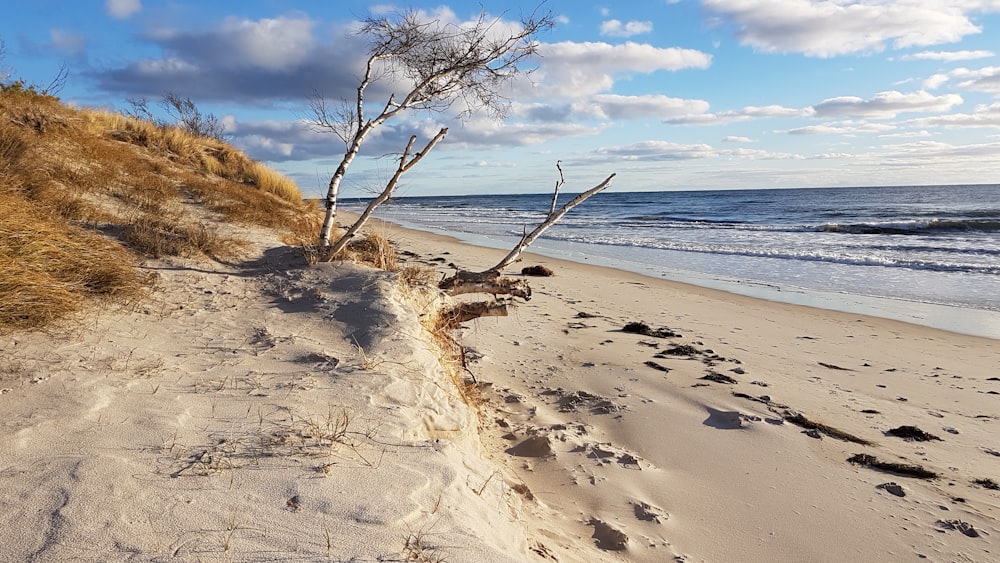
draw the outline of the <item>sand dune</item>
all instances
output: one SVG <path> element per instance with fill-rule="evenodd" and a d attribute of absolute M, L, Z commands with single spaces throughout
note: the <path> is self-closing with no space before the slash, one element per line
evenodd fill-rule
<path fill-rule="evenodd" d="M 997 553 L 1000 467 L 1000 350 L 994 341 L 868 317 L 761 301 L 605 269 L 529 255 L 524 265 L 543 264 L 556 276 L 530 279 L 535 295 L 511 316 L 467 322 L 460 335 L 487 403 L 478 412 L 463 401 L 419 320 L 441 299 L 431 292 L 406 289 L 390 274 L 341 263 L 304 268 L 296 251 L 257 231 L 255 249 L 242 264 L 208 264 L 175 259 L 148 263 L 161 279 L 151 298 L 133 308 L 93 310 L 69 327 L 3 337 L 0 518 L 9 538 L 0 545 L 0 560 L 477 561 L 789 561 L 992 560 Z M 413 264 L 488 268 L 502 253 L 385 225 Z M 859 454 L 903 468 L 914 465 L 939 476 L 927 480 L 847 460 Z M 625 332 L 625 324 L 640 321 L 665 334 Z"/>

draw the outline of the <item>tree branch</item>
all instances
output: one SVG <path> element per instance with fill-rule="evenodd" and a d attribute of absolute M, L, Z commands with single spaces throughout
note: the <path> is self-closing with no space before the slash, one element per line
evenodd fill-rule
<path fill-rule="evenodd" d="M 390 199 L 402 176 L 421 160 L 446 136 L 448 129 L 443 127 L 425 146 L 422 150 L 411 157 L 411 152 L 417 137 L 412 135 L 400 159 L 396 171 L 383 190 L 375 199 L 371 200 L 365 210 L 343 236 L 333 245 L 325 251 L 324 261 L 333 260 L 346 246 L 357 233 L 367 222 L 378 206 Z"/>
<path fill-rule="evenodd" d="M 609 187 L 616 174 L 612 174 L 601 183 L 587 191 L 578 195 L 556 212 L 549 215 L 545 221 L 539 225 L 530 233 L 523 237 L 519 243 L 512 249 L 508 255 L 497 264 L 484 272 L 500 272 L 509 265 L 519 260 L 520 256 L 527 247 L 545 231 L 554 224 L 573 208 L 592 196 Z"/>

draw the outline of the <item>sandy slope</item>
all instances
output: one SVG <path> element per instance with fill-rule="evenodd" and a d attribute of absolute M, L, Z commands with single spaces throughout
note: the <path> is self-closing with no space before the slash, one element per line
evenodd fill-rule
<path fill-rule="evenodd" d="M 278 249 L 276 241 L 263 239 L 256 260 L 232 266 L 174 260 L 149 264 L 161 277 L 153 297 L 133 310 L 99 310 L 64 330 L 4 337 L 0 404 L 4 412 L 0 441 L 0 513 L 6 539 L 0 543 L 1 561 L 230 560 L 449 560 L 518 561 L 528 557 L 532 544 L 518 518 L 521 500 L 480 454 L 474 414 L 460 399 L 418 324 L 419 295 L 399 295 L 399 285 L 384 273 L 347 265 L 300 268 L 296 249 Z"/>
<path fill-rule="evenodd" d="M 131 310 L 101 309 L 60 330 L 3 337 L 1 366 L 0 515 L 8 539 L 0 544 L 0 560 L 481 561 L 561 560 L 712 561 L 986 561 L 996 558 L 1000 493 L 972 481 L 1000 478 L 1000 352 L 997 341 L 952 334 L 895 322 L 760 301 L 611 270 L 531 257 L 554 268 L 556 277 L 531 279 L 536 294 L 511 317 L 468 322 L 462 341 L 483 357 L 470 365 L 491 401 L 478 418 L 461 400 L 417 320 L 434 306 L 435 295 L 400 288 L 391 275 L 348 265 L 300 267 L 296 252 L 257 232 L 255 250 L 243 264 L 221 265 L 176 260 L 150 263 L 162 280 L 150 299 Z M 471 269 L 491 266 L 500 253 L 386 225 L 413 262 L 448 271 L 448 261 Z M 846 463 L 857 452 L 940 472 L 938 479 L 916 479 Z M 809 435 L 782 419 L 793 411 L 876 443 L 869 446 Z M 942 440 L 912 443 L 883 432 L 912 424 Z M 681 333 L 667 339 L 621 332 L 630 320 Z M 700 380 L 711 371 L 737 380 L 731 384 Z M 877 486 L 889 481 L 902 485 L 903 498 Z M 662 353 L 682 343 L 692 347 L 679 357 Z"/>
<path fill-rule="evenodd" d="M 973 481 L 987 479 L 1000 483 L 1000 343 L 887 320 L 757 300 L 602 268 L 532 256 L 524 264 L 545 264 L 557 272 L 554 278 L 532 278 L 534 297 L 509 318 L 482 319 L 468 325 L 463 341 L 485 357 L 472 369 L 494 388 L 494 427 L 483 434 L 498 455 L 562 521 L 562 527 L 607 548 L 623 547 L 611 527 L 629 538 L 619 555 L 627 560 L 750 561 L 987 561 L 999 557 L 1000 493 Z M 424 260 L 440 257 L 465 268 L 483 269 L 497 262 L 500 252 L 456 244 L 448 239 L 398 230 L 395 236 Z M 937 480 L 917 479 L 850 464 L 846 460 L 859 452 L 897 463 L 918 464 L 941 475 Z M 797 413 L 874 443 L 866 446 L 819 434 L 813 438 L 782 418 Z M 671 329 L 681 336 L 661 339 L 622 332 L 633 320 Z M 911 424 L 941 440 L 907 441 L 884 432 Z M 700 379 L 713 372 L 736 379 L 732 385 Z M 894 482 L 903 487 L 903 498 L 877 486 Z M 681 345 L 689 345 L 694 353 L 664 354 Z"/>

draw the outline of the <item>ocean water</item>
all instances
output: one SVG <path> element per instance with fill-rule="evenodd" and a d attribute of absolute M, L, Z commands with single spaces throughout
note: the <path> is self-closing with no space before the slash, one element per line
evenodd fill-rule
<path fill-rule="evenodd" d="M 556 257 L 611 266 L 665 278 L 775 300 L 888 317 L 964 333 L 1000 338 L 1000 185 L 890 187 L 661 192 L 604 192 L 575 208 L 530 247 L 532 251 Z M 410 227 L 448 234 L 476 244 L 508 248 L 543 218 L 551 203 L 551 194 L 403 197 L 383 206 L 376 216 Z M 342 207 L 360 212 L 364 202 L 347 199 Z M 559 197 L 559 206 L 570 199 L 574 193 Z"/>

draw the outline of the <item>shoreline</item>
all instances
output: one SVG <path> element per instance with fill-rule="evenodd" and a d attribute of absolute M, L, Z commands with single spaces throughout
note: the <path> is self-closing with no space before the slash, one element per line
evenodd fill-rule
<path fill-rule="evenodd" d="M 468 323 L 459 338 L 477 360 L 469 365 L 491 398 L 482 438 L 491 457 L 521 479 L 550 512 L 539 526 L 564 529 L 581 541 L 593 541 L 617 561 L 613 538 L 629 538 L 620 557 L 634 561 L 793 561 L 888 560 L 911 556 L 942 560 L 989 558 L 989 544 L 940 530 L 955 518 L 987 534 L 1000 534 L 997 493 L 974 484 L 977 479 L 1000 479 L 991 452 L 1000 450 L 995 425 L 998 420 L 1000 345 L 993 339 L 950 332 L 896 320 L 771 301 L 605 267 L 557 259 L 528 252 L 521 265 L 545 265 L 556 273 L 550 278 L 529 278 L 534 297 L 506 318 L 484 318 Z M 384 234 L 417 256 L 412 259 L 443 271 L 441 260 L 474 271 L 492 266 L 504 251 L 469 245 L 449 236 L 384 224 Z M 928 481 L 875 471 L 846 462 L 859 453 L 931 469 L 943 477 Z M 871 443 L 854 444 L 787 422 L 796 413 Z M 934 442 L 909 442 L 885 435 L 890 428 L 912 425 L 942 439 Z M 625 333 L 622 326 L 636 320 L 680 334 L 664 339 Z M 900 483 L 905 499 L 884 492 L 885 483 Z M 666 353 L 680 346 L 689 346 L 687 355 Z"/>
<path fill-rule="evenodd" d="M 580 253 L 584 260 L 575 260 L 564 251 L 544 248 L 544 241 L 538 241 L 528 251 L 536 256 L 586 265 L 594 265 L 647 277 L 651 279 L 669 281 L 695 288 L 710 289 L 747 297 L 850 314 L 858 314 L 902 322 L 966 335 L 1000 340 L 1000 312 L 959 306 L 854 294 L 825 292 L 787 285 L 783 286 L 750 280 L 728 279 L 695 272 L 682 272 L 640 263 L 631 264 L 624 261 L 615 261 Z M 420 225 L 415 225 L 375 216 L 373 220 L 404 229 L 444 237 L 457 243 L 497 250 L 509 250 L 517 240 L 506 241 L 468 233 L 439 232 Z M 356 212 L 340 210 L 352 217 L 358 216 Z"/>

